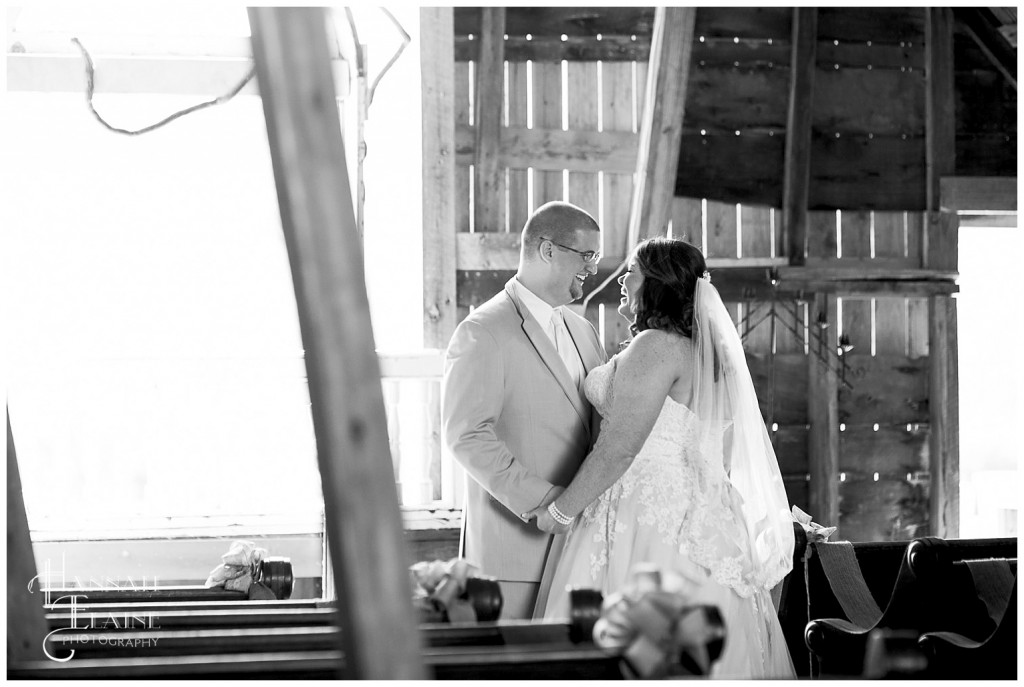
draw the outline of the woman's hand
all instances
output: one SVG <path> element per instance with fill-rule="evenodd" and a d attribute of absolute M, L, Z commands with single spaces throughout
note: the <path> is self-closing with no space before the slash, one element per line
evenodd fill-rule
<path fill-rule="evenodd" d="M 571 525 L 566 525 L 556 522 L 546 508 L 538 515 L 536 524 L 540 530 L 552 534 L 564 534 L 570 529 Z"/>
<path fill-rule="evenodd" d="M 567 532 L 570 526 L 557 523 L 552 517 L 548 511 L 548 505 L 554 501 L 565 489 L 561 487 L 554 486 L 547 495 L 543 503 L 536 508 L 524 514 L 523 517 L 526 521 L 535 520 L 538 527 L 541 531 L 553 534 L 561 534 Z"/>

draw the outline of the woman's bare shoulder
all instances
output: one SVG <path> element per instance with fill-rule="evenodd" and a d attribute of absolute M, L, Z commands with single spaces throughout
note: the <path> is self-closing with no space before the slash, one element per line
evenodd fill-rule
<path fill-rule="evenodd" d="M 664 330 L 648 329 L 636 335 L 630 344 L 621 354 L 622 362 L 632 366 L 637 365 L 647 367 L 653 365 L 663 368 L 668 367 L 677 367 L 688 362 L 692 355 L 692 342 L 690 338 L 678 333 Z"/>

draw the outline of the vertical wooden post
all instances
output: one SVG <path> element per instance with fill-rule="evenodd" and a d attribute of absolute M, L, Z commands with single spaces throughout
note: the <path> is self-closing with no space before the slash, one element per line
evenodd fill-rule
<path fill-rule="evenodd" d="M 955 174 L 955 98 L 953 52 L 953 12 L 949 7 L 929 7 L 925 10 L 926 114 L 926 195 L 927 211 L 924 236 L 923 262 L 926 268 L 956 270 L 958 249 L 957 240 L 958 219 L 956 213 L 941 212 L 941 178 Z M 938 295 L 929 299 L 929 344 L 930 378 L 929 397 L 930 421 L 929 451 L 930 491 L 930 533 L 936 536 L 957 537 L 959 532 L 959 432 L 956 303 L 950 296 Z"/>
<path fill-rule="evenodd" d="M 816 67 L 817 7 L 793 9 L 791 70 L 784 163 L 783 198 L 783 224 L 790 265 L 804 265 L 806 260 L 808 232 L 808 208 L 812 128 L 812 101 L 814 77 Z"/>
<path fill-rule="evenodd" d="M 456 229 L 455 209 L 454 54 L 453 7 L 422 7 L 420 11 L 420 31 L 423 175 L 423 264 L 424 286 L 424 345 L 429 348 L 445 348 L 456 325 L 455 233 Z"/>
<path fill-rule="evenodd" d="M 809 506 L 811 515 L 819 522 L 827 526 L 839 524 L 839 450 L 838 379 L 835 369 L 822 363 L 814 350 L 819 345 L 812 336 L 811 349 L 807 357 L 808 371 L 808 417 L 810 428 L 808 437 L 809 489 Z M 817 293 L 815 298 L 810 318 L 813 328 L 819 313 L 824 313 L 829 326 L 821 333 L 821 350 L 828 357 L 837 350 L 838 341 L 837 298 L 834 294 Z"/>
<path fill-rule="evenodd" d="M 328 533 L 336 578 L 341 639 L 347 677 L 377 679 L 421 679 L 424 675 L 408 580 L 408 563 L 390 458 L 378 360 L 375 352 L 361 255 L 328 54 L 324 8 L 282 8 L 258 7 L 249 9 L 258 82 L 263 102 L 283 227 L 290 260 L 306 361 Z"/>
<path fill-rule="evenodd" d="M 500 165 L 500 139 L 502 124 L 504 81 L 504 53 L 505 9 L 501 7 L 482 7 L 481 12 L 481 31 L 475 83 L 475 110 L 474 203 L 475 231 L 504 231 L 505 184 L 504 170 Z"/>
<path fill-rule="evenodd" d="M 642 115 L 637 163 L 630 208 L 627 252 L 642 237 L 664 235 L 670 218 L 678 169 L 693 40 L 696 7 L 657 7 L 655 13 L 648 69 L 644 109 Z"/>
<path fill-rule="evenodd" d="M 44 616 L 42 594 L 34 594 L 29 591 L 30 582 L 36 592 L 49 582 L 36 580 L 37 572 L 17 460 L 10 418 L 9 409 L 6 416 L 7 450 L 7 655 L 8 668 L 13 663 L 21 661 L 43 659 L 43 642 L 48 630 Z"/>
<path fill-rule="evenodd" d="M 958 354 L 957 335 L 956 300 L 948 296 L 936 295 L 929 299 L 930 376 L 929 395 L 930 421 L 929 450 L 930 491 L 929 530 L 932 535 L 947 538 L 959 537 L 959 413 L 957 360 Z"/>
<path fill-rule="evenodd" d="M 940 211 L 941 177 L 954 175 L 955 170 L 955 102 L 953 32 L 952 8 L 946 7 L 928 7 L 924 9 L 926 16 L 925 38 L 926 84 L 926 202 L 928 212 Z"/>

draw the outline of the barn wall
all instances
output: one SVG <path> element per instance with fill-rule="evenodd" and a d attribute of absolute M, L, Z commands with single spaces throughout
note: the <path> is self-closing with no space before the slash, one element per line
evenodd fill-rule
<path fill-rule="evenodd" d="M 807 509 L 809 494 L 808 379 L 822 333 L 814 309 L 815 293 L 829 292 L 839 307 L 825 322 L 853 346 L 844 358 L 827 355 L 841 377 L 838 398 L 841 537 L 853 540 L 905 539 L 928 532 L 929 361 L 929 296 L 954 292 L 956 230 L 926 209 L 925 8 L 820 8 L 813 102 L 807 273 L 803 288 L 766 288 L 766 268 L 787 264 L 781 214 L 793 10 L 789 8 L 698 8 L 671 232 L 700 246 L 719 271 L 718 283 L 743 336 L 751 369 L 792 502 Z M 498 291 L 514 272 L 518 258 L 518 233 L 530 212 L 545 201 L 566 199 L 588 209 L 602 223 L 605 259 L 596 278 L 588 280 L 587 295 L 626 257 L 629 207 L 653 18 L 652 8 L 571 8 L 506 8 L 504 108 L 498 157 L 505 184 L 502 198 L 475 199 L 473 83 L 480 40 L 480 8 L 455 8 L 456 230 L 458 319 Z M 960 32 L 956 35 L 958 175 L 1014 174 L 1016 155 L 1016 99 Z M 592 298 L 585 314 L 599 330 L 610 355 L 629 334 L 615 310 L 619 288 L 613 283 Z M 501 207 L 492 226 L 475 226 L 475 205 L 484 201 Z M 823 282 L 836 271 L 881 280 L 866 287 Z"/>

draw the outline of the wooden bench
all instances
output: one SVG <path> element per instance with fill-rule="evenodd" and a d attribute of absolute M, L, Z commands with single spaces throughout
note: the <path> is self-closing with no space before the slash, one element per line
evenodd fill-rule
<path fill-rule="evenodd" d="M 339 618 L 333 604 L 319 600 L 245 601 L 199 588 L 191 595 L 180 593 L 165 594 L 112 592 L 101 596 L 107 603 L 84 603 L 67 597 L 47 606 L 46 620 L 50 630 L 60 629 L 48 647 L 60 659 L 75 650 L 74 658 L 66 663 L 37 662 L 12 666 L 8 677 L 60 678 L 145 677 L 241 677 L 270 672 L 276 677 L 337 677 L 340 640 Z M 501 678 L 620 679 L 619 656 L 598 649 L 573 622 L 487 621 L 475 623 L 425 623 L 420 625 L 424 660 L 435 676 L 444 679 L 475 678 Z M 588 602 L 600 604 L 600 594 Z"/>
<path fill-rule="evenodd" d="M 827 551 L 822 548 L 840 544 L 811 544 L 812 555 L 807 565 L 808 618 L 804 639 L 812 657 L 810 669 L 812 675 L 852 676 L 862 674 L 868 637 L 872 629 L 909 630 L 920 634 L 930 631 L 959 629 L 976 634 L 985 623 L 978 612 L 973 583 L 960 561 L 984 558 L 1011 558 L 1016 556 L 1016 539 L 945 540 L 926 538 L 911 542 L 857 543 L 852 545 L 855 562 L 827 573 L 826 567 L 835 550 Z M 861 571 L 863 580 L 856 579 L 854 567 Z M 877 605 L 879 598 L 886 604 Z M 873 610 L 866 606 L 876 604 Z"/>
<path fill-rule="evenodd" d="M 333 609 L 279 609 L 273 612 L 258 610 L 256 615 L 283 615 L 295 611 L 295 618 L 312 615 L 320 625 L 216 627 L 191 626 L 187 629 L 79 631 L 73 629 L 62 633 L 69 641 L 57 643 L 51 652 L 60 659 L 74 648 L 76 656 L 68 662 L 38 661 L 9 666 L 9 679 L 82 679 L 170 677 L 212 678 L 269 676 L 295 678 L 335 678 L 343 668 L 342 655 L 338 649 L 341 631 L 333 622 Z M 437 679 L 620 679 L 619 657 L 588 642 L 574 643 L 571 624 L 555 622 L 502 621 L 485 623 L 420 625 L 424 661 Z M 215 611 L 192 611 L 216 622 L 248 623 L 247 614 L 233 610 L 218 619 Z M 185 614 L 183 621 L 195 620 Z"/>
<path fill-rule="evenodd" d="M 62 628 L 51 644 L 51 653 L 61 659 L 74 651 L 68 674 L 39 663 L 15 666 L 10 676 L 35 677 L 102 677 L 108 670 L 127 677 L 155 674 L 167 666 L 167 658 L 184 659 L 184 667 L 160 676 L 206 675 L 208 671 L 231 671 L 236 662 L 227 657 L 249 655 L 262 661 L 272 657 L 274 669 L 294 677 L 296 668 L 284 655 L 334 656 L 342 637 L 335 608 L 312 601 L 299 605 L 294 602 L 256 602 L 257 609 L 244 604 L 195 602 L 88 604 L 80 607 L 52 606 L 46 620 L 52 629 Z M 600 611 L 601 595 L 590 590 L 579 590 L 573 594 L 573 621 L 496 621 L 472 623 L 440 623 L 419 625 L 424 659 L 437 678 L 518 679 L 549 678 L 568 679 L 616 679 L 622 676 L 619 653 L 600 650 L 590 640 L 592 623 Z M 80 626 L 97 622 L 99 627 L 89 629 L 68 627 L 76 618 Z M 318 670 L 300 669 L 299 676 L 319 675 Z"/>
<path fill-rule="evenodd" d="M 254 653 L 128 658 L 77 659 L 61 664 L 50 661 L 31 661 L 8 667 L 8 679 L 147 679 L 160 678 L 219 679 L 242 678 L 336 679 L 342 676 L 345 662 L 341 651 L 334 650 L 284 651 Z M 523 646 L 427 648 L 422 651 L 424 663 L 436 679 L 594 679 L 607 680 L 620 679 L 619 658 L 596 648 L 573 645 L 532 645 Z"/>
<path fill-rule="evenodd" d="M 48 605 L 46 619 L 50 630 L 94 624 L 97 628 L 60 631 L 55 651 L 64 656 L 73 648 L 76 653 L 71 665 L 129 665 L 131 660 L 161 661 L 171 657 L 208 657 L 244 654 L 255 656 L 335 651 L 339 645 L 338 613 L 331 603 L 318 600 L 247 601 L 242 593 L 192 587 L 154 590 L 59 590 L 64 593 L 51 595 L 57 603 Z M 490 671 L 500 678 L 503 664 L 520 660 L 513 647 L 530 654 L 542 651 L 545 664 L 561 651 L 561 671 L 579 675 L 589 674 L 576 664 L 581 652 L 595 650 L 589 631 L 596 613 L 589 609 L 590 625 L 582 629 L 581 623 L 513 621 L 456 624 L 424 623 L 419 626 L 423 647 L 435 652 L 432 665 L 446 675 L 469 677 Z M 797 526 L 798 536 L 794 571 L 783 584 L 783 599 L 796 600 L 802 587 L 803 530 Z M 591 593 L 588 603 L 600 608 L 601 594 Z M 472 666 L 464 666 L 465 650 L 473 648 Z M 88 599 L 76 599 L 72 610 L 70 596 L 85 591 Z M 203 670 L 221 670 L 208 662 L 200 662 Z M 494 648 L 501 648 L 500 654 L 486 659 Z M 139 671 L 153 670 L 149 663 Z M 598 654 L 586 654 L 591 661 Z M 786 617 L 785 606 L 779 616 Z M 797 632 L 802 638 L 802 623 Z"/>
<path fill-rule="evenodd" d="M 948 679 L 986 679 L 1017 680 L 1017 591 L 1016 570 L 1014 565 L 1014 580 L 1006 609 L 993 630 L 924 633 L 918 640 L 918 645 L 929 662 L 929 677 Z M 990 619 L 990 611 L 986 608 L 985 618 Z"/>

